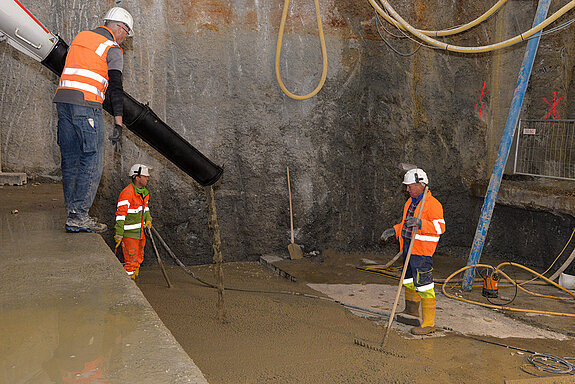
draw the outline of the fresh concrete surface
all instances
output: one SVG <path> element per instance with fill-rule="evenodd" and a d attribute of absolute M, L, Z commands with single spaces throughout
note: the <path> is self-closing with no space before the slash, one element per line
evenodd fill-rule
<path fill-rule="evenodd" d="M 98 234 L 67 234 L 64 229 L 65 214 L 60 184 L 30 184 L 22 187 L 0 187 L 0 268 L 2 275 L 0 286 L 0 354 L 0 383 L 41 383 L 64 382 L 66 378 L 77 377 L 92 378 L 94 383 L 106 378 L 108 383 L 148 383 L 152 384 L 173 383 L 207 383 L 202 373 L 160 320 L 135 284 L 125 273 L 120 262 Z"/>

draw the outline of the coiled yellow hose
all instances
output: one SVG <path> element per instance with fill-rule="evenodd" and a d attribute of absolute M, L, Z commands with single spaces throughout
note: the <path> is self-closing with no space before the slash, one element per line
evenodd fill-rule
<path fill-rule="evenodd" d="M 519 288 L 528 293 L 541 297 L 556 299 L 561 300 L 565 300 L 565 298 L 538 294 L 531 292 L 523 288 L 507 275 L 500 270 L 500 267 L 507 265 L 515 266 L 526 270 L 572 296 L 575 300 L 575 294 L 535 271 L 520 264 L 509 262 L 503 262 L 495 268 L 493 266 L 484 264 L 477 264 L 464 267 L 454 272 L 446 279 L 442 287 L 443 294 L 453 299 L 469 303 L 485 307 L 505 310 L 517 312 L 533 313 L 560 316 L 571 317 L 575 318 L 575 314 L 571 313 L 554 312 L 538 310 L 517 308 L 483 303 L 458 297 L 450 294 L 446 292 L 447 283 L 456 275 L 468 269 L 478 267 L 493 269 Z"/>
<path fill-rule="evenodd" d="M 280 70 L 280 62 L 283 34 L 289 6 L 289 0 L 285 0 L 284 5 L 277 42 L 275 58 L 275 69 L 277 82 L 284 93 L 292 99 L 301 100 L 309 99 L 314 96 L 320 91 L 324 84 L 327 76 L 327 54 L 319 6 L 319 0 L 314 0 L 318 28 L 322 54 L 323 67 L 320 81 L 316 88 L 311 92 L 305 95 L 297 95 L 290 92 L 285 86 L 282 80 Z"/>

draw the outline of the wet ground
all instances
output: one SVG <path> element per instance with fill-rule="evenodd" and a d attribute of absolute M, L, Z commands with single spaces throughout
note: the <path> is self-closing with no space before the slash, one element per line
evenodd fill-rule
<path fill-rule="evenodd" d="M 61 370 L 80 369 L 85 362 L 102 362 L 111 376 L 109 383 L 159 383 L 203 382 L 203 376 L 211 383 L 500 383 L 510 380 L 534 378 L 520 368 L 541 376 L 553 375 L 536 371 L 526 363 L 532 352 L 547 353 L 562 357 L 575 357 L 575 322 L 572 317 L 514 313 L 491 310 L 449 299 L 438 292 L 437 324 L 457 331 L 441 331 L 429 337 L 416 338 L 410 335 L 408 327 L 395 323 L 383 351 L 377 351 L 355 344 L 354 339 L 379 348 L 399 281 L 394 278 L 358 270 L 368 259 L 382 265 L 394 255 L 343 254 L 328 249 L 315 257 L 296 261 L 284 260 L 274 263 L 275 267 L 294 277 L 296 282 L 280 276 L 266 266 L 256 263 L 229 263 L 224 265 L 224 284 L 223 319 L 219 317 L 217 291 L 195 280 L 179 267 L 169 266 L 168 271 L 173 287 L 168 289 L 159 267 L 143 267 L 137 286 L 128 277 L 98 234 L 67 234 L 63 230 L 64 211 L 60 185 L 31 185 L 23 187 L 0 187 L 0 233 L 2 242 L 0 264 L 4 272 L 0 292 L 0 316 L 3 326 L 0 332 L 0 383 L 51 383 Z M 534 292 L 564 296 L 568 300 L 549 300 L 518 292 L 512 306 L 575 314 L 575 300 L 551 287 L 529 286 Z M 435 278 L 444 278 L 466 263 L 467 249 L 455 249 L 438 254 L 435 259 Z M 212 265 L 188 268 L 206 281 L 216 282 Z M 449 292 L 482 301 L 479 293 L 460 293 L 455 285 Z M 172 338 L 170 331 L 201 371 L 192 372 L 193 363 Z M 141 295 L 139 287 L 170 332 L 166 330 Z M 515 296 L 512 287 L 500 291 L 506 297 Z M 483 263 L 496 265 L 502 262 L 483 259 Z M 517 278 L 530 277 L 521 272 L 514 272 Z M 103 351 L 106 359 L 95 359 Z"/>
<path fill-rule="evenodd" d="M 122 266 L 98 234 L 71 234 L 64 231 L 65 214 L 61 184 L 29 184 L 17 187 L 0 187 L 0 384 L 87 383 L 116 384 L 206 383 L 205 378 L 162 323 L 133 281 L 129 279 Z"/>
<path fill-rule="evenodd" d="M 574 318 L 513 314 L 511 318 L 501 312 L 455 301 L 438 293 L 438 325 L 450 327 L 471 337 L 467 337 L 455 332 L 441 331 L 431 337 L 416 338 L 409 334 L 409 327 L 395 323 L 382 353 L 355 344 L 353 340 L 360 340 L 376 347 L 380 347 L 396 291 L 397 280 L 355 269 L 366 259 L 382 262 L 387 261 L 382 255 L 341 254 L 328 249 L 318 257 L 294 261 L 280 261 L 277 265 L 298 281 L 293 282 L 256 263 L 232 263 L 224 265 L 224 285 L 229 288 L 224 295 L 225 321 L 218 321 L 217 291 L 202 285 L 179 268 L 171 267 L 168 272 L 175 287 L 168 289 L 158 268 L 150 267 L 143 271 L 138 285 L 166 325 L 200 368 L 210 383 L 502 383 L 506 380 L 535 378 L 520 367 L 541 376 L 553 376 L 527 366 L 528 351 L 571 357 L 575 356 L 575 323 Z M 518 306 L 575 313 L 575 300 L 545 302 L 520 293 L 514 302 Z M 437 277 L 444 277 L 465 264 L 465 259 L 443 254 L 436 263 Z M 215 277 L 211 265 L 190 268 L 201 279 L 214 283 Z M 330 297 L 344 303 L 384 313 L 380 316 L 350 309 L 320 297 Z M 493 345 L 479 340 L 502 344 Z"/>

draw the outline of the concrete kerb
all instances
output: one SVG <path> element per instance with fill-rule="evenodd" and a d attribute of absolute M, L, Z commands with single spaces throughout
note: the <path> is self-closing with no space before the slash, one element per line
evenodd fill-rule
<path fill-rule="evenodd" d="M 61 380 L 60 375 L 77 374 L 91 366 L 111 383 L 155 384 L 160 383 L 208 383 L 202 373 L 164 325 L 136 285 L 127 275 L 118 260 L 107 246 L 100 235 L 83 233 L 77 234 L 66 233 L 63 228 L 64 219 L 53 212 L 30 211 L 23 208 L 18 215 L 7 215 L 0 213 L 1 227 L 0 267 L 5 273 L 0 286 L 0 296 L 2 302 L 0 339 L 6 352 L 0 364 L 0 382 L 20 382 L 31 375 L 46 380 Z"/>

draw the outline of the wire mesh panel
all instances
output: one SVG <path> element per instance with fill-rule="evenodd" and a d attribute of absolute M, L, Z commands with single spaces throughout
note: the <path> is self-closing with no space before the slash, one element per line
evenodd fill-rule
<path fill-rule="evenodd" d="M 514 168 L 514 173 L 528 175 L 554 178 L 575 180 L 575 120 L 520 120 L 517 139 Z"/>

